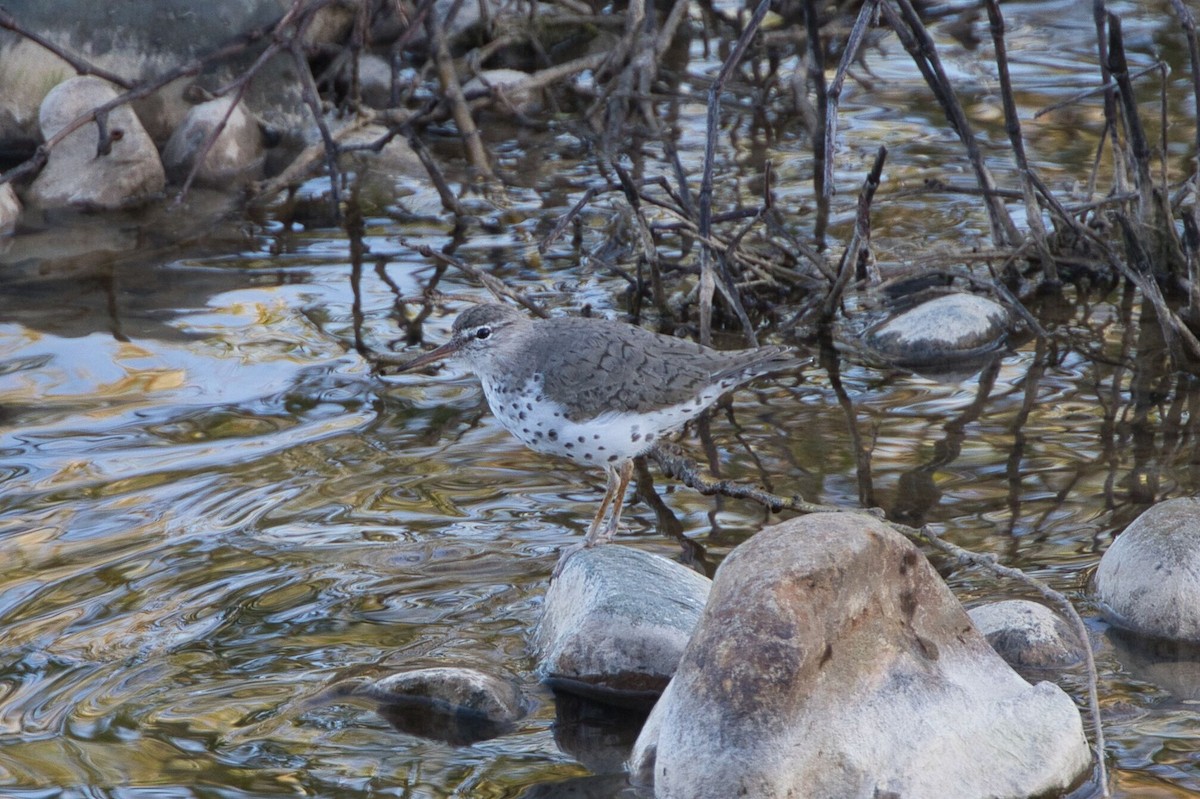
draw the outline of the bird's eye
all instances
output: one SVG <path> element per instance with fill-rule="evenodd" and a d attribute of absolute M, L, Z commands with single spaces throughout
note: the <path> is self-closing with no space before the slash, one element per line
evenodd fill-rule
<path fill-rule="evenodd" d="M 479 340 L 484 340 L 490 337 L 492 332 L 490 328 L 485 326 L 486 327 L 480 327 L 475 333 L 475 338 Z"/>

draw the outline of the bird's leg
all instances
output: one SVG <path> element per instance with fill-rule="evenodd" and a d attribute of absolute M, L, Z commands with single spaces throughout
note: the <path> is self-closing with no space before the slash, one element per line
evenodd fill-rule
<path fill-rule="evenodd" d="M 596 516 L 592 521 L 592 527 L 588 527 L 588 533 L 583 540 L 583 547 L 594 546 L 597 541 L 607 541 L 612 535 L 607 527 L 601 535 L 600 523 L 604 521 L 605 513 L 611 505 L 614 513 L 620 513 L 620 507 L 624 490 L 622 481 L 618 470 L 610 465 L 605 465 L 605 472 L 608 476 L 608 484 L 605 488 L 604 497 L 600 502 L 600 510 L 596 511 Z"/>
<path fill-rule="evenodd" d="M 625 460 L 612 472 L 612 476 L 617 476 L 618 482 L 613 499 L 613 505 L 609 522 L 601 539 L 605 542 L 611 541 L 617 531 L 622 511 L 626 492 L 633 473 L 634 464 L 632 460 Z"/>
<path fill-rule="evenodd" d="M 621 496 L 616 489 L 619 479 L 618 470 L 606 464 L 607 483 L 605 495 L 584 539 L 583 547 L 588 548 L 594 545 L 601 536 L 601 524 L 610 505 L 614 506 L 615 511 L 619 513 L 621 502 Z M 604 538 L 610 537 L 606 531 Z"/>
<path fill-rule="evenodd" d="M 616 468 L 606 464 L 607 481 L 606 492 L 596 515 L 584 540 L 566 547 L 561 553 L 551 576 L 552 580 L 558 577 L 568 559 L 582 549 L 590 548 L 599 543 L 606 543 L 611 540 L 616 531 L 622 509 L 625 493 L 633 472 L 633 462 L 629 459 Z M 611 504 L 611 517 L 601 533 L 601 524 Z"/>

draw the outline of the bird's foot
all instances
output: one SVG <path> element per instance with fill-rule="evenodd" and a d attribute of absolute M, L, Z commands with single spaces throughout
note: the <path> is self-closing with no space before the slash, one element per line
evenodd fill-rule
<path fill-rule="evenodd" d="M 599 544 L 606 544 L 612 542 L 622 527 L 619 523 L 607 525 L 600 535 L 596 539 L 594 543 Z"/>
<path fill-rule="evenodd" d="M 605 543 L 607 539 L 601 538 L 597 539 L 585 538 L 585 540 L 568 546 L 561 551 L 558 561 L 555 566 L 551 576 L 552 581 L 558 577 L 568 560 L 577 553 L 585 549 L 589 549 L 601 543 Z"/>

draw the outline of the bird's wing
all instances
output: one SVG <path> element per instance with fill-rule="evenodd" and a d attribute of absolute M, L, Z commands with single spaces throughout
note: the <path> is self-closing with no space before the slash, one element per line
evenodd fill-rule
<path fill-rule="evenodd" d="M 691 401 L 706 387 L 729 380 L 729 389 L 752 377 L 778 367 L 768 365 L 787 360 L 785 347 L 725 352 L 699 346 L 692 342 L 630 326 L 618 327 L 595 320 L 577 319 L 571 322 L 589 345 L 586 351 L 573 351 L 548 337 L 556 335 L 548 330 L 543 345 L 537 348 L 541 362 L 536 366 L 546 375 L 545 392 L 549 398 L 566 405 L 564 399 L 569 397 L 571 414 L 576 420 L 590 418 L 605 412 L 640 412 Z M 559 341 L 576 339 L 558 327 Z"/>

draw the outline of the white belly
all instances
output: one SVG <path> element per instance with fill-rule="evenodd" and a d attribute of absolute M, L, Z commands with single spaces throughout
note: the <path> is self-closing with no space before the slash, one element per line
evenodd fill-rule
<path fill-rule="evenodd" d="M 645 413 L 607 413 L 590 420 L 572 421 L 558 404 L 545 398 L 537 381 L 532 380 L 518 390 L 501 391 L 492 380 L 482 380 L 483 388 L 491 410 L 499 422 L 525 445 L 538 452 L 566 457 L 580 463 L 601 466 L 618 463 L 646 453 L 660 436 L 678 429 L 701 412 L 720 396 L 720 391 L 716 388 L 690 402 Z"/>

